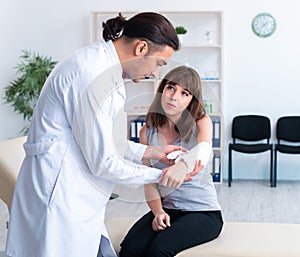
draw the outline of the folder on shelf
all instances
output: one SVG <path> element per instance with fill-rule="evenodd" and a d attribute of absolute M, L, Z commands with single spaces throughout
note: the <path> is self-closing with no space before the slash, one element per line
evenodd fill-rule
<path fill-rule="evenodd" d="M 213 160 L 212 174 L 211 174 L 213 178 L 213 182 L 220 182 L 220 177 L 221 163 L 220 154 L 216 153 L 214 153 Z"/>
<path fill-rule="evenodd" d="M 130 140 L 134 141 L 135 142 L 139 143 L 139 134 L 140 130 L 145 123 L 145 119 L 143 118 L 137 118 L 135 119 L 130 121 Z"/>
<path fill-rule="evenodd" d="M 212 143 L 213 147 L 220 147 L 220 141 L 221 127 L 220 120 L 216 118 L 214 118 L 212 119 L 213 129 L 213 134 Z"/>

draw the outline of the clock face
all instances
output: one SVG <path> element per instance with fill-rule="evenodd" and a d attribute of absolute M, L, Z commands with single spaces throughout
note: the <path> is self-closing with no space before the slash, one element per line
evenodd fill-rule
<path fill-rule="evenodd" d="M 254 18 L 252 22 L 252 28 L 255 34 L 259 36 L 260 37 L 267 37 L 273 34 L 276 28 L 276 23 L 275 18 L 271 15 L 267 13 L 261 13 L 254 17 Z"/>

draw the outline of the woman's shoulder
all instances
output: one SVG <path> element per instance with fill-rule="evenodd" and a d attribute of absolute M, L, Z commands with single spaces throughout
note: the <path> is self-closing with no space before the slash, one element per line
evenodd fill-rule
<path fill-rule="evenodd" d="M 148 137 L 149 136 L 155 133 L 156 132 L 156 128 L 154 127 L 148 127 L 145 125 L 144 125 L 141 130 L 141 132 L 145 133 Z"/>
<path fill-rule="evenodd" d="M 140 136 L 146 137 L 148 140 L 149 142 L 149 139 L 153 138 L 153 136 L 157 134 L 157 129 L 154 127 L 148 127 L 145 125 L 141 128 L 140 132 Z"/>
<path fill-rule="evenodd" d="M 196 121 L 196 124 L 208 122 L 211 122 L 211 119 L 209 115 L 208 114 L 204 114 L 200 119 Z"/>
<path fill-rule="evenodd" d="M 210 116 L 206 114 L 204 115 L 200 118 L 200 119 L 196 121 L 196 125 L 198 129 L 205 126 L 205 127 L 208 126 L 212 126 L 212 122 L 210 117 L 208 117 Z"/>

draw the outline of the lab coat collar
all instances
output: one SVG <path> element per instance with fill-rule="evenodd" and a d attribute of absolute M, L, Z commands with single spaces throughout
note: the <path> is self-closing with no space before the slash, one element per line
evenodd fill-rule
<path fill-rule="evenodd" d="M 107 49 L 109 53 L 112 58 L 113 64 L 115 68 L 116 66 L 116 73 L 114 73 L 113 80 L 117 88 L 119 94 L 126 98 L 126 92 L 123 77 L 122 79 L 122 74 L 123 70 L 115 48 L 113 42 L 110 40 L 106 42 Z"/>

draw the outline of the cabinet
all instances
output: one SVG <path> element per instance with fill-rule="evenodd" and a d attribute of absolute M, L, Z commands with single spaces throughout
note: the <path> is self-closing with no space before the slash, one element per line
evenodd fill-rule
<path fill-rule="evenodd" d="M 177 66 L 185 64 L 192 67 L 198 71 L 202 80 L 203 98 L 207 112 L 211 117 L 213 124 L 213 149 L 214 155 L 210 167 L 215 182 L 222 182 L 222 162 L 224 142 L 224 129 L 222 112 L 223 106 L 223 83 L 224 79 L 223 70 L 223 11 L 198 11 L 196 12 L 160 12 L 171 21 L 174 26 L 183 26 L 188 30 L 185 36 L 181 41 L 181 49 L 173 54 L 173 58 L 161 72 L 160 78 L 162 78 L 168 71 Z M 128 127 L 128 137 L 134 140 L 138 141 L 138 136 L 136 132 L 143 123 L 143 117 L 151 103 L 157 86 L 159 82 L 159 79 L 145 79 L 138 84 L 125 80 L 128 101 L 124 107 L 124 111 L 127 113 Z M 117 12 L 91 12 L 91 42 L 97 41 L 101 38 L 102 28 L 102 22 L 119 14 Z M 135 14 L 135 12 L 121 12 L 128 19 Z"/>

